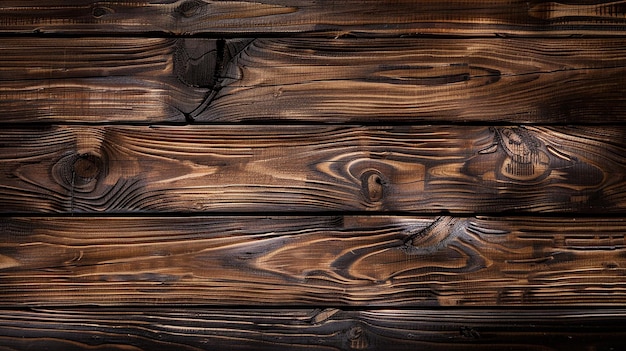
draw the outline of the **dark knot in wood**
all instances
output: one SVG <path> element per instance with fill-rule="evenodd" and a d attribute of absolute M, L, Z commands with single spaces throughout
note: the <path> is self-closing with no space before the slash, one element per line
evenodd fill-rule
<path fill-rule="evenodd" d="M 222 41 L 199 39 L 190 40 L 180 39 L 176 43 L 175 51 L 173 55 L 174 63 L 174 68 L 177 78 L 186 85 L 191 87 L 214 88 L 222 64 L 223 56 L 223 52 Z"/>
<path fill-rule="evenodd" d="M 382 200 L 384 193 L 385 183 L 386 183 L 381 173 L 377 171 L 373 170 L 368 170 L 361 175 L 362 190 L 366 198 L 370 202 L 378 202 Z"/>
<path fill-rule="evenodd" d="M 92 16 L 96 18 L 100 18 L 109 14 L 111 14 L 115 12 L 110 8 L 101 6 L 97 6 L 92 9 Z"/>
<path fill-rule="evenodd" d="M 480 334 L 478 331 L 471 327 L 466 326 L 462 326 L 460 329 L 460 335 L 466 338 L 476 339 L 480 339 Z"/>
<path fill-rule="evenodd" d="M 195 16 L 202 12 L 202 8 L 207 5 L 204 2 L 196 0 L 191 0 L 189 1 L 185 1 L 176 8 L 175 13 L 182 17 L 186 18 L 190 18 Z"/>
<path fill-rule="evenodd" d="M 74 153 L 65 156 L 55 163 L 52 168 L 52 174 L 56 182 L 68 190 L 74 192 L 91 192 L 97 184 L 96 180 L 103 176 L 105 167 L 105 163 L 101 157 L 97 155 L 87 153 L 81 154 Z"/>
<path fill-rule="evenodd" d="M 98 156 L 88 154 L 84 154 L 79 156 L 74 160 L 73 165 L 73 170 L 78 177 L 85 181 L 89 181 L 97 177 L 100 172 L 102 168 L 102 161 Z"/>

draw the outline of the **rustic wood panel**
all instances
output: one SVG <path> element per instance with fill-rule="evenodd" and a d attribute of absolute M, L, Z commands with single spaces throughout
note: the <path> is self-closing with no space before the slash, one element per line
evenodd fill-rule
<path fill-rule="evenodd" d="M 100 305 L 104 306 L 170 304 L 290 306 L 454 306 L 623 305 L 626 301 L 626 244 L 626 220 L 622 218 L 553 218 L 445 217 L 348 216 L 295 217 L 243 217 L 112 218 L 108 217 L 3 218 L 0 222 L 2 241 L 0 245 L 0 306 Z"/>
<path fill-rule="evenodd" d="M 254 126 L 120 127 L 43 126 L 38 128 L 10 128 L 0 131 L 0 212 L 105 212 L 302 211 L 392 211 L 474 213 L 511 211 L 588 213 L 623 212 L 626 207 L 625 127 L 533 127 L 409 126 L 384 127 L 326 126 Z"/>
<path fill-rule="evenodd" d="M 487 310 L 382 310 L 349 311 L 332 309 L 283 309 L 271 310 L 221 309 L 217 310 L 175 309 L 77 309 L 61 310 L 51 309 L 27 311 L 15 310 L 0 310 L 0 342 L 5 350 L 85 350 L 89 349 L 124 350 L 234 350 L 378 350 L 382 349 L 405 350 L 474 350 L 547 351 L 554 350 L 577 351 L 600 350 L 621 350 L 625 336 L 626 311 L 620 309 L 592 310 L 513 310 L 509 311 Z"/>
<path fill-rule="evenodd" d="M 87 122 L 153 122 L 162 121 L 185 122 L 185 114 L 191 112 L 201 104 L 212 87 L 217 57 L 216 40 L 194 39 L 113 38 L 0 38 L 0 122 L 66 121 Z"/>
<path fill-rule="evenodd" d="M 275 120 L 337 122 L 377 122 L 396 121 L 413 123 L 419 121 L 546 123 L 609 123 L 626 121 L 625 83 L 626 67 L 626 39 L 574 39 L 570 40 L 526 39 L 397 39 L 375 40 L 283 39 L 255 39 L 225 67 L 223 79 L 216 86 L 217 92 L 208 106 L 193 113 L 193 117 L 200 121 L 234 122 L 256 120 Z"/>
<path fill-rule="evenodd" d="M 626 71 L 626 39 L 541 40 L 537 39 L 391 39 L 381 40 L 277 39 L 239 39 L 217 40 L 195 38 L 181 39 L 131 38 L 0 38 L 0 122 L 181 122 L 194 119 L 201 122 L 273 121 L 280 120 L 315 122 L 438 122 L 589 123 L 620 123 L 626 120 L 625 86 L 622 81 Z"/>
<path fill-rule="evenodd" d="M 185 349 L 249 350 L 306 349 L 327 350 L 392 349 L 407 350 L 622 350 L 626 320 L 626 219 L 604 213 L 626 214 L 625 89 L 626 1 L 517 1 L 242 0 L 6 1 L 0 4 L 0 138 L 0 349 L 94 350 Z M 164 127 L 128 125 L 191 122 L 231 123 L 230 125 Z M 245 125 L 250 122 L 271 123 L 278 120 L 319 125 Z M 362 123 L 369 126 L 321 125 L 317 122 Z"/>
<path fill-rule="evenodd" d="M 309 33 L 322 32 L 328 35 L 383 35 L 416 34 L 495 35 L 501 34 L 562 35 L 580 34 L 595 35 L 621 35 L 626 26 L 626 7 L 622 1 L 568 1 L 556 2 L 543 0 L 523 1 L 519 0 L 461 1 L 402 0 L 396 1 L 364 0 L 334 1 L 271 0 L 255 1 L 220 1 L 186 0 L 173 1 L 151 0 L 111 1 L 82 0 L 69 2 L 62 0 L 38 0 L 32 1 L 4 0 L 0 7 L 0 29 L 6 33 L 149 33 L 172 34 L 225 33 L 247 34 L 252 33 Z"/>

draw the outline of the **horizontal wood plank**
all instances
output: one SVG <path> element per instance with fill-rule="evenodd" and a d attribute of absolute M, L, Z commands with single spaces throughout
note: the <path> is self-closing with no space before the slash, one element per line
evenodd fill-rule
<path fill-rule="evenodd" d="M 0 307 L 98 305 L 104 306 L 173 304 L 287 306 L 557 306 L 623 305 L 626 301 L 626 283 L 623 278 L 626 271 L 626 220 L 622 218 L 459 217 L 337 216 L 301 217 L 100 217 L 0 218 Z"/>
<path fill-rule="evenodd" d="M 185 115 L 201 105 L 212 87 L 217 56 L 216 40 L 199 39 L 187 40 L 146 38 L 0 38 L 0 122 L 48 122 L 52 121 L 77 122 L 185 122 Z"/>
<path fill-rule="evenodd" d="M 490 213 L 510 211 L 530 212 L 621 213 L 626 209 L 625 127 L 546 127 L 398 126 L 394 127 L 310 126 L 188 126 L 184 127 L 54 126 L 7 128 L 0 131 L 0 211 L 5 213 L 144 212 L 212 212 L 377 211 L 408 211 L 416 213 Z"/>
<path fill-rule="evenodd" d="M 622 81 L 626 71 L 626 39 L 464 39 L 393 39 L 379 40 L 267 39 L 261 38 L 253 41 L 231 60 L 216 87 L 217 92 L 207 106 L 191 114 L 198 121 L 230 122 L 268 120 L 339 122 L 385 122 L 389 121 L 412 122 L 416 121 L 545 123 L 612 123 L 626 121 L 625 86 Z"/>
<path fill-rule="evenodd" d="M 329 308 L 325 309 L 282 309 L 272 310 L 220 309 L 216 310 L 178 309 L 135 309 L 119 310 L 85 309 L 6 310 L 0 311 L 0 342 L 5 350 L 45 349 L 50 350 L 207 350 L 327 350 L 454 350 L 566 351 L 621 350 L 625 336 L 626 311 L 619 309 L 593 310 L 512 310 L 508 311 L 490 310 L 382 310 L 349 311 Z"/>
<path fill-rule="evenodd" d="M 244 0 L 226 1 L 183 0 L 175 1 L 150 0 L 110 1 L 83 0 L 70 2 L 62 0 L 33 0 L 29 1 L 5 0 L 0 7 L 0 29 L 6 33 L 139 33 L 182 34 L 319 33 L 330 35 L 361 35 L 437 34 L 484 35 L 512 34 L 523 35 L 622 35 L 626 25 L 626 10 L 623 2 L 610 0 L 557 2 L 542 0 L 438 1 L 423 0 L 375 1 L 367 0 L 327 1 L 276 0 L 248 1 Z"/>
<path fill-rule="evenodd" d="M 412 40 L 408 39 L 378 40 L 274 39 L 239 40 L 114 38 L 0 38 L 2 56 L 0 60 L 0 94 L 1 122 L 65 121 L 76 122 L 161 122 L 166 121 L 183 122 L 187 116 L 203 122 L 233 122 L 283 119 L 287 120 L 333 122 L 430 121 L 502 121 L 529 123 L 581 122 L 590 123 L 621 122 L 625 120 L 624 86 L 621 81 L 626 65 L 625 41 L 620 39 L 568 40 Z"/>
<path fill-rule="evenodd" d="M 626 39 L 420 39 L 374 39 L 352 40 L 306 39 L 241 39 L 71 38 L 0 38 L 0 123 L 62 122 L 182 122 L 193 119 L 200 122 L 296 121 L 301 122 L 438 122 L 584 123 L 588 124 L 619 123 L 626 121 L 626 89 L 621 79 L 626 73 Z"/>

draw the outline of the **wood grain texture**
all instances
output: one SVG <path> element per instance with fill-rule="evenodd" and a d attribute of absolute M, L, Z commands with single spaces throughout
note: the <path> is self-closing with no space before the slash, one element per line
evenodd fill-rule
<path fill-rule="evenodd" d="M 437 122 L 588 123 L 620 123 L 626 120 L 623 77 L 626 73 L 626 39 L 420 39 L 369 39 L 355 40 L 303 39 L 239 39 L 217 40 L 194 38 L 181 39 L 123 38 L 0 38 L 0 123 L 59 122 L 181 122 L 194 119 L 201 122 L 291 121 L 308 122 Z"/>
<path fill-rule="evenodd" d="M 0 133 L 0 211 L 7 213 L 26 212 L 168 212 L 241 211 L 245 212 L 342 211 L 393 211 L 471 213 L 519 212 L 622 213 L 626 207 L 625 127 L 530 127 L 412 126 L 383 127 L 329 126 L 236 126 L 137 127 L 109 126 L 43 126 L 38 128 L 5 128 Z"/>
<path fill-rule="evenodd" d="M 213 79 L 217 58 L 216 40 L 194 39 L 119 38 L 0 38 L 0 122 L 38 122 L 42 121 L 85 122 L 185 122 L 185 114 L 191 112 L 200 105 L 214 84 Z"/>
<path fill-rule="evenodd" d="M 626 333 L 623 327 L 626 320 L 626 313 L 623 309 L 509 311 L 487 310 L 379 310 L 349 311 L 332 309 L 281 309 L 271 310 L 221 309 L 124 309 L 48 309 L 27 311 L 7 310 L 0 311 L 0 342 L 5 350 L 132 350 L 326 350 L 453 350 L 567 351 L 610 350 L 621 350 Z"/>
<path fill-rule="evenodd" d="M 337 216 L 304 217 L 142 217 L 134 218 L 104 217 L 4 218 L 0 220 L 2 240 L 0 247 L 0 307 L 92 305 L 107 306 L 177 304 L 269 306 L 557 306 L 623 305 L 626 301 L 626 283 L 623 278 L 626 271 L 626 220 L 621 218 L 461 217 Z"/>
<path fill-rule="evenodd" d="M 171 1 L 155 0 L 107 1 L 82 0 L 69 2 L 61 0 L 41 0 L 29 1 L 5 0 L 0 7 L 0 27 L 4 33 L 155 33 L 176 34 L 221 33 L 241 34 L 258 33 L 323 33 L 327 35 L 378 35 L 423 34 L 496 35 L 501 33 L 531 35 L 621 35 L 626 26 L 626 8 L 622 1 L 569 1 L 557 2 L 541 0 L 525 1 L 518 0 L 462 1 L 401 0 L 397 1 L 364 0 L 334 1 L 269 0 L 257 1 L 223 1 L 185 0 Z"/>
<path fill-rule="evenodd" d="M 382 122 L 393 121 L 413 123 L 420 121 L 547 123 L 612 123 L 626 121 L 625 83 L 623 78 L 626 73 L 626 39 L 413 39 L 354 40 L 340 39 L 273 39 L 259 38 L 252 42 L 230 61 L 216 87 L 217 92 L 208 106 L 192 114 L 199 121 L 235 122 L 276 120 L 336 122 Z"/>

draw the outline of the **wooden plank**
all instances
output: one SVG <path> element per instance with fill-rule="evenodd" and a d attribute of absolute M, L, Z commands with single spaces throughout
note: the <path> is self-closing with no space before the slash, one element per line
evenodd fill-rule
<path fill-rule="evenodd" d="M 115 38 L 0 38 L 0 109 L 2 113 L 1 122 L 71 121 L 84 122 L 185 122 L 185 116 L 201 104 L 212 87 L 217 56 L 216 40 L 199 39 Z"/>
<path fill-rule="evenodd" d="M 435 122 L 592 123 L 620 123 L 626 120 L 625 90 L 622 78 L 626 72 L 626 39 L 580 39 L 574 40 L 522 39 L 396 39 L 374 40 L 282 39 L 231 39 L 225 41 L 195 38 L 181 39 L 131 38 L 0 38 L 0 123 L 59 122 L 183 122 L 187 119 L 208 122 L 273 121 L 277 120 L 327 122 Z"/>
<path fill-rule="evenodd" d="M 177 304 L 269 306 L 512 306 L 622 306 L 626 301 L 626 222 L 625 218 L 459 217 L 336 216 L 302 217 L 228 217 L 102 217 L 4 218 L 0 220 L 2 240 L 0 246 L 0 307 L 39 306 L 100 305 L 104 306 Z"/>
<path fill-rule="evenodd" d="M 249 126 L 164 126 L 160 127 L 124 126 L 47 126 L 3 129 L 0 133 L 0 211 L 5 213 L 78 212 L 213 212 L 374 211 L 407 211 L 419 213 L 491 213 L 509 211 L 530 212 L 623 213 L 626 208 L 625 127 L 584 127 L 384 126 Z"/>
<path fill-rule="evenodd" d="M 324 33 L 328 35 L 357 35 L 439 34 L 478 35 L 516 34 L 529 35 L 622 35 L 626 27 L 626 10 L 623 2 L 610 0 L 553 2 L 545 0 L 527 1 L 516 0 L 464 1 L 433 1 L 425 0 L 373 1 L 367 0 L 327 1 L 275 0 L 251 1 L 241 0 L 212 2 L 200 0 L 170 1 L 154 0 L 110 1 L 81 0 L 69 2 L 62 0 L 32 0 L 26 3 L 16 0 L 5 0 L 0 7 L 0 28 L 3 33 L 108 33 L 213 34 L 227 33 L 236 34 L 263 33 Z"/>
<path fill-rule="evenodd" d="M 339 40 L 317 39 L 272 39 L 260 38 L 253 41 L 226 67 L 212 102 L 192 116 L 199 121 L 235 122 L 257 120 L 275 120 L 337 122 L 381 122 L 396 121 L 414 123 L 418 121 L 544 123 L 612 123 L 626 121 L 625 87 L 622 80 L 626 72 L 626 41 L 622 39 L 427 39 Z"/>
<path fill-rule="evenodd" d="M 349 311 L 337 309 L 279 309 L 273 310 L 219 309 L 215 310 L 177 309 L 113 309 L 47 309 L 31 311 L 11 310 L 0 311 L 0 342 L 5 350 L 45 349 L 50 350 L 89 350 L 96 349 L 119 350 L 204 350 L 208 348 L 212 350 L 378 350 L 382 349 L 405 350 L 492 350 L 531 351 L 561 350 L 572 351 L 603 350 L 621 350 L 625 336 L 626 312 L 622 309 L 590 310 L 444 310 L 382 310 Z"/>

